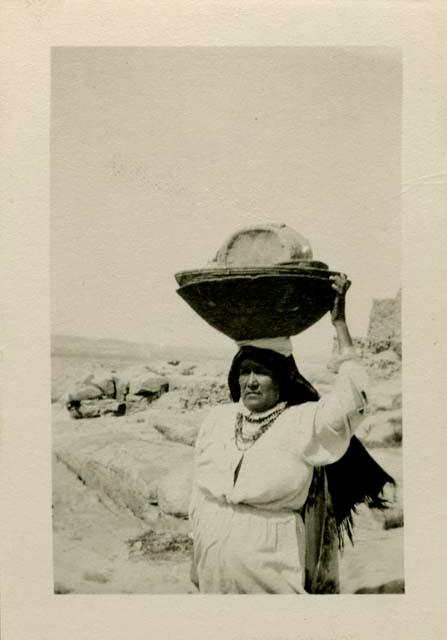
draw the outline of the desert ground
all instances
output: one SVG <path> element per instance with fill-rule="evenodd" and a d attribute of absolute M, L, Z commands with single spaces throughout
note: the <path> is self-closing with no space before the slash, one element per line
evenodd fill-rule
<path fill-rule="evenodd" d="M 156 594 L 197 593 L 189 578 L 192 543 L 187 515 L 191 478 L 194 440 L 201 422 L 212 404 L 227 401 L 226 376 L 231 356 L 210 357 L 181 352 L 143 352 L 129 347 L 89 341 L 59 339 L 52 355 L 53 531 L 54 591 L 59 594 L 140 593 Z M 402 435 L 400 367 L 393 355 L 381 353 L 370 357 L 366 364 L 371 378 L 370 411 L 358 434 L 375 458 L 397 481 L 392 507 L 383 513 L 362 506 L 355 517 L 354 546 L 347 542 L 341 558 L 341 593 L 399 593 L 404 591 L 402 481 Z M 328 368 L 326 361 L 311 358 L 301 364 L 301 369 L 323 395 L 330 390 L 336 374 Z M 98 407 L 99 417 L 75 417 L 67 409 L 67 401 L 84 393 L 88 416 Z M 117 409 L 117 391 L 124 380 L 126 388 L 124 395 L 125 413 Z M 160 379 L 167 384 L 158 397 L 154 390 Z M 106 390 L 110 380 L 114 381 L 114 396 Z M 96 394 L 91 388 L 101 389 L 102 399 Z"/>

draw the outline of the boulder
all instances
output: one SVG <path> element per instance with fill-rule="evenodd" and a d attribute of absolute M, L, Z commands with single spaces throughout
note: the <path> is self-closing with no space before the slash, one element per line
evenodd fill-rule
<path fill-rule="evenodd" d="M 160 512 L 157 507 L 158 499 L 158 488 L 162 479 L 174 469 L 192 466 L 194 453 L 192 448 L 178 443 L 169 442 L 148 426 L 110 424 L 104 425 L 98 422 L 98 427 L 93 431 L 78 430 L 65 433 L 64 437 L 59 437 L 55 452 L 58 460 L 63 462 L 89 487 L 96 490 L 103 501 L 112 501 L 115 506 L 128 509 L 137 517 L 152 525 L 160 524 Z M 166 513 L 165 522 L 172 529 L 169 519 L 170 511 Z M 170 509 L 168 500 L 166 508 Z"/>
<path fill-rule="evenodd" d="M 169 391 L 169 393 L 165 394 L 157 400 L 154 406 L 158 409 L 167 410 L 171 412 L 177 412 L 181 414 L 187 413 L 184 407 L 184 401 L 180 390 L 176 390 L 174 391 Z"/>
<path fill-rule="evenodd" d="M 150 401 L 146 396 L 129 394 L 126 397 L 126 414 L 132 414 L 137 413 L 146 410 L 150 405 Z"/>
<path fill-rule="evenodd" d="M 394 410 L 368 416 L 364 420 L 356 433 L 357 437 L 367 446 L 373 447 L 388 446 L 397 446 L 401 444 L 402 438 L 402 409 L 396 409 Z"/>
<path fill-rule="evenodd" d="M 158 505 L 161 512 L 172 516 L 187 518 L 191 496 L 193 473 L 193 468 L 192 459 L 190 461 L 172 469 L 169 473 L 162 478 L 158 486 Z"/>
<path fill-rule="evenodd" d="M 67 408 L 71 416 L 77 419 L 90 418 L 94 418 L 107 415 L 121 416 L 125 414 L 126 410 L 126 404 L 113 399 L 105 398 L 97 398 L 90 400 L 69 400 L 67 403 Z"/>
<path fill-rule="evenodd" d="M 116 398 L 116 390 L 115 379 L 111 377 L 107 378 L 98 378 L 93 375 L 95 374 L 90 374 L 83 382 L 84 385 L 98 389 L 102 396 L 110 398 Z"/>
<path fill-rule="evenodd" d="M 76 419 L 91 418 L 95 418 L 100 417 L 100 409 L 96 404 L 92 404 L 87 401 L 82 402 L 77 400 L 68 400 L 66 406 L 69 413 L 72 418 Z"/>
<path fill-rule="evenodd" d="M 67 397 L 68 401 L 81 401 L 97 399 L 102 398 L 104 394 L 101 389 L 96 386 L 82 383 L 78 383 L 73 389 L 69 391 Z"/>
<path fill-rule="evenodd" d="M 180 422 L 176 424 L 169 424 L 156 422 L 153 427 L 166 438 L 171 441 L 181 443 L 190 446 L 194 446 L 200 426 L 200 423 L 192 424 L 187 424 L 183 422 Z"/>
<path fill-rule="evenodd" d="M 131 377 L 118 377 L 114 375 L 109 377 L 96 377 L 92 372 L 80 382 L 75 385 L 67 395 L 65 404 L 70 416 L 77 419 L 84 418 L 92 418 L 108 414 L 119 416 L 125 413 L 135 413 L 147 409 L 150 403 L 158 398 L 169 390 L 169 384 L 167 379 L 148 372 L 146 367 L 144 373 L 139 372 Z"/>
<path fill-rule="evenodd" d="M 132 395 L 138 395 L 151 398 L 158 397 L 169 390 L 169 384 L 166 378 L 159 376 L 146 374 L 146 375 L 140 377 L 134 378 L 129 381 L 129 393 Z"/>
<path fill-rule="evenodd" d="M 103 399 L 95 402 L 99 403 L 101 416 L 111 415 L 118 416 L 123 416 L 126 412 L 126 404 L 112 399 Z"/>
<path fill-rule="evenodd" d="M 180 415 L 174 412 L 168 413 L 165 411 L 157 411 L 154 407 L 147 415 L 148 425 L 150 424 L 156 431 L 170 441 L 181 443 L 185 445 L 193 446 L 202 423 L 209 411 L 209 408 L 198 409 L 192 410 Z"/>
<path fill-rule="evenodd" d="M 120 378 L 115 378 L 116 392 L 116 399 L 120 401 L 125 401 L 129 393 L 129 382 Z"/>

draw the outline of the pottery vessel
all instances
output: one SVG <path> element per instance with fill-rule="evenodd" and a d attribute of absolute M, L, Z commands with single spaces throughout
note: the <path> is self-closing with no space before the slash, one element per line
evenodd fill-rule
<path fill-rule="evenodd" d="M 334 274 L 325 263 L 314 261 L 310 244 L 302 235 L 285 225 L 272 224 L 247 227 L 235 233 L 225 241 L 213 260 L 203 269 L 181 272 L 175 276 L 179 286 L 177 292 L 193 310 L 212 326 L 234 340 L 243 340 L 299 334 L 319 320 L 331 308 L 334 296 L 329 277 Z"/>

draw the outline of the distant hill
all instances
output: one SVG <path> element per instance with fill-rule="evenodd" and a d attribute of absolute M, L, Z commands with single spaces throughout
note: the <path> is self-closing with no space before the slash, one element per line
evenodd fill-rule
<path fill-rule="evenodd" d="M 114 358 L 138 360 L 158 359 L 205 360 L 209 358 L 229 360 L 233 352 L 215 351 L 211 352 L 207 349 L 181 347 L 163 347 L 147 343 L 105 338 L 103 339 L 64 335 L 51 335 L 51 356 L 83 356 L 91 358 Z"/>

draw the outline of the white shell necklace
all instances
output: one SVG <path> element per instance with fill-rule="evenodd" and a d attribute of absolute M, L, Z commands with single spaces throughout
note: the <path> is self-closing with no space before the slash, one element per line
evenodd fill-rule
<path fill-rule="evenodd" d="M 284 402 L 281 402 L 265 415 L 265 413 L 261 416 L 251 413 L 245 415 L 241 412 L 237 412 L 235 427 L 235 442 L 236 446 L 239 451 L 245 451 L 251 447 L 270 427 L 285 409 L 288 403 Z M 243 429 L 244 423 L 248 423 L 248 425 L 257 425 L 257 429 L 253 434 L 249 435 L 244 434 Z"/>

